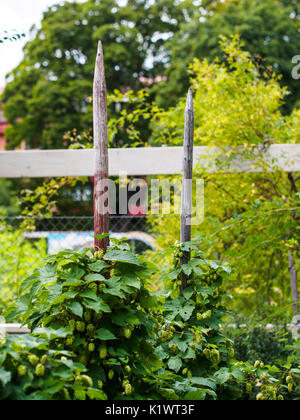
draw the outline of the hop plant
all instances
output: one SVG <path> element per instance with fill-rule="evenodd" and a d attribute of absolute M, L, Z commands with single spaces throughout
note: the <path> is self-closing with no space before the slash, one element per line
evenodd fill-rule
<path fill-rule="evenodd" d="M 28 360 L 29 362 L 32 366 L 36 366 L 39 362 L 39 359 L 36 355 L 31 354 L 28 356 Z"/>
<path fill-rule="evenodd" d="M 95 322 L 99 322 L 102 318 L 103 316 L 103 312 L 101 311 L 97 313 L 94 313 L 94 320 Z"/>
<path fill-rule="evenodd" d="M 41 359 L 41 364 L 44 364 L 42 365 L 46 364 L 47 360 L 48 360 L 48 356 L 47 355 L 43 355 Z"/>
<path fill-rule="evenodd" d="M 93 324 L 89 324 L 87 327 L 87 332 L 91 337 L 95 332 L 95 328 Z"/>
<path fill-rule="evenodd" d="M 43 377 L 45 373 L 45 369 L 44 365 L 40 364 L 39 363 L 36 367 L 35 372 L 36 376 L 41 377 Z"/>
<path fill-rule="evenodd" d="M 81 333 L 83 333 L 85 330 L 85 326 L 84 322 L 78 321 L 76 323 L 76 330 Z"/>
<path fill-rule="evenodd" d="M 95 259 L 102 259 L 104 255 L 104 251 L 102 250 L 98 250 L 100 251 L 96 251 L 94 254 Z"/>
<path fill-rule="evenodd" d="M 65 401 L 66 400 L 70 400 L 70 394 L 68 390 L 64 387 L 62 391 L 64 396 Z"/>
<path fill-rule="evenodd" d="M 83 384 L 89 387 L 93 387 L 93 382 L 92 378 L 86 375 L 82 375 L 81 378 Z"/>
<path fill-rule="evenodd" d="M 90 322 L 92 318 L 91 312 L 90 311 L 86 311 L 84 314 L 84 319 L 86 322 Z"/>
<path fill-rule="evenodd" d="M 131 330 L 129 328 L 125 328 L 124 331 L 124 336 L 126 339 L 130 339 L 132 334 Z"/>
<path fill-rule="evenodd" d="M 107 348 L 104 346 L 103 345 L 100 349 L 99 356 L 100 354 L 100 359 L 106 359 L 107 357 Z"/>
<path fill-rule="evenodd" d="M 75 338 L 74 336 L 69 336 L 71 337 L 68 337 L 66 341 L 66 345 L 70 347 L 74 344 Z"/>
<path fill-rule="evenodd" d="M 179 349 L 178 346 L 178 345 L 179 344 L 173 343 L 170 348 L 172 352 L 172 353 L 177 354 Z"/>
<path fill-rule="evenodd" d="M 89 343 L 88 349 L 90 353 L 91 351 L 91 353 L 94 352 L 95 348 L 95 344 L 93 343 Z"/>
<path fill-rule="evenodd" d="M 230 359 L 233 359 L 235 355 L 235 352 L 233 348 L 230 348 L 228 352 L 228 355 Z"/>
<path fill-rule="evenodd" d="M 190 348 L 195 351 L 197 350 L 197 346 L 196 345 L 193 341 L 191 344 L 190 342 Z"/>
<path fill-rule="evenodd" d="M 98 287 L 96 283 L 93 283 L 89 284 L 88 288 L 92 290 L 97 293 L 98 289 Z M 87 322 L 90 320 L 86 320 Z"/>
<path fill-rule="evenodd" d="M 27 372 L 27 370 L 26 366 L 22 365 L 21 364 L 18 368 L 18 375 L 21 377 L 25 376 Z"/>
<path fill-rule="evenodd" d="M 130 383 L 128 383 L 127 385 L 126 383 L 125 390 L 125 394 L 128 396 L 132 394 L 132 387 Z"/>

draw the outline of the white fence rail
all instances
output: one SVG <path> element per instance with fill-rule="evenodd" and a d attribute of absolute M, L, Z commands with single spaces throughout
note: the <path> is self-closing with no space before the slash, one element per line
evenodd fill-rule
<path fill-rule="evenodd" d="M 6 333 L 11 335 L 16 334 L 27 334 L 31 331 L 28 328 L 20 326 L 22 325 L 20 324 L 10 324 L 6 323 L 8 324 L 0 324 L 0 334 L 3 333 L 5 334 Z"/>
<path fill-rule="evenodd" d="M 65 150 L 0 152 L 0 178 L 24 178 L 72 176 L 94 176 L 94 152 L 92 148 L 88 150 Z M 131 176 L 163 175 L 180 174 L 182 170 L 182 147 L 153 147 L 145 148 L 109 149 L 109 176 L 118 176 L 121 170 Z M 286 172 L 300 172 L 300 144 L 284 145 L 275 144 L 271 146 L 264 156 L 264 161 L 271 164 L 275 160 L 276 165 Z M 213 173 L 219 170 L 205 157 L 213 152 L 204 147 L 194 147 L 194 165 Z M 226 169 L 226 173 L 237 172 L 261 172 L 260 168 L 253 168 L 255 162 L 236 160 Z"/>

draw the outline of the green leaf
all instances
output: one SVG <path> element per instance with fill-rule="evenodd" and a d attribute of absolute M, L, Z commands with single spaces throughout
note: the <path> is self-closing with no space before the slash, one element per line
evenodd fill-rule
<path fill-rule="evenodd" d="M 177 357 L 172 357 L 168 362 L 168 367 L 172 370 L 174 370 L 177 374 L 178 372 L 182 366 L 182 362 L 181 358 Z"/>
<path fill-rule="evenodd" d="M 38 270 L 38 271 L 40 275 L 40 279 L 43 284 L 48 284 L 55 283 L 57 279 L 56 272 L 56 268 L 54 264 L 47 264 L 47 265 L 39 269 Z"/>
<path fill-rule="evenodd" d="M 177 279 L 181 271 L 181 269 L 179 268 L 173 270 L 167 274 L 166 279 L 171 281 Z"/>
<path fill-rule="evenodd" d="M 216 380 L 217 384 L 222 385 L 228 381 L 231 377 L 231 374 L 227 368 L 222 368 L 217 372 L 215 376 L 216 376 Z"/>
<path fill-rule="evenodd" d="M 63 328 L 59 329 L 43 328 L 38 328 L 33 331 L 33 335 L 37 335 L 38 336 L 43 337 L 50 341 L 55 339 L 58 338 L 65 338 L 70 334 L 70 330 L 68 329 Z"/>
<path fill-rule="evenodd" d="M 130 276 L 126 275 L 128 276 L 124 276 L 122 279 L 123 282 L 126 283 L 127 286 L 130 286 L 135 288 L 139 290 L 140 290 L 141 286 L 141 281 L 134 275 Z"/>
<path fill-rule="evenodd" d="M 206 393 L 204 391 L 200 390 L 192 390 L 194 391 L 190 391 L 184 396 L 184 400 L 190 401 L 189 400 L 201 401 L 205 400 L 206 396 Z"/>
<path fill-rule="evenodd" d="M 216 383 L 214 380 L 206 378 L 198 377 L 194 377 L 190 378 L 191 383 L 196 384 L 202 386 L 208 387 L 214 390 L 216 389 Z"/>
<path fill-rule="evenodd" d="M 89 269 L 97 273 L 99 273 L 104 269 L 107 267 L 108 267 L 108 263 L 104 261 L 100 260 L 98 262 L 92 263 L 88 265 Z"/>
<path fill-rule="evenodd" d="M 68 305 L 69 308 L 72 312 L 73 313 L 80 318 L 82 318 L 83 314 L 83 308 L 80 303 L 76 302 L 72 302 L 72 303 Z"/>
<path fill-rule="evenodd" d="M 87 299 L 84 299 L 82 303 L 85 308 L 91 309 L 98 313 L 99 312 L 101 311 L 101 306 L 100 301 L 95 301 Z"/>
<path fill-rule="evenodd" d="M 108 400 L 108 398 L 106 394 L 101 390 L 95 389 L 88 389 L 87 392 L 88 397 L 92 400 Z"/>
<path fill-rule="evenodd" d="M 180 316 L 184 319 L 182 320 L 188 321 L 190 319 L 195 308 L 195 306 L 196 305 L 187 303 L 187 304 L 182 307 L 179 311 Z"/>
<path fill-rule="evenodd" d="M 126 298 L 125 297 L 125 294 L 119 289 L 121 288 L 117 288 L 117 287 L 115 288 L 108 288 L 103 290 L 104 295 L 105 294 L 108 294 L 114 296 L 116 296 L 122 299 Z"/>
<path fill-rule="evenodd" d="M 185 289 L 184 288 L 183 295 L 184 296 L 186 300 L 189 300 L 192 296 L 194 292 L 194 291 L 193 287 L 189 287 Z"/>
<path fill-rule="evenodd" d="M 68 281 L 63 284 L 64 287 L 76 287 L 81 286 L 83 285 L 82 281 L 78 280 L 70 280 L 72 281 Z"/>
<path fill-rule="evenodd" d="M 84 270 L 76 265 L 75 266 L 73 261 L 71 261 L 72 265 L 70 271 L 62 272 L 64 273 L 60 274 L 60 278 L 64 279 L 68 281 L 72 281 L 81 280 L 85 273 L 85 270 Z"/>
<path fill-rule="evenodd" d="M 185 355 L 184 356 L 185 359 L 196 359 L 196 355 L 195 351 L 191 348 L 189 347 Z"/>
<path fill-rule="evenodd" d="M 135 265 L 141 265 L 137 257 L 129 251 L 113 250 L 111 250 L 106 253 L 104 257 L 104 260 L 109 261 L 113 261 L 122 262 Z"/>
<path fill-rule="evenodd" d="M 103 328 L 101 328 L 96 331 L 95 338 L 97 338 L 104 341 L 110 340 L 114 340 L 118 338 L 112 333 L 112 332 L 107 329 Z"/>
<path fill-rule="evenodd" d="M 244 376 L 243 373 L 242 369 L 241 369 L 237 367 L 233 367 L 231 370 L 231 372 L 232 376 L 240 382 L 242 381 Z"/>
<path fill-rule="evenodd" d="M 105 281 L 104 275 L 103 277 L 101 274 L 95 273 L 91 273 L 86 276 L 85 275 L 85 280 L 88 282 L 94 282 Z"/>
<path fill-rule="evenodd" d="M 1 382 L 3 387 L 5 387 L 11 380 L 11 374 L 12 373 L 8 372 L 2 368 L 0 368 L 0 382 Z"/>
<path fill-rule="evenodd" d="M 52 370 L 51 373 L 54 377 L 58 377 L 64 379 L 69 380 L 73 379 L 73 372 L 66 366 L 61 365 L 57 368 Z"/>
<path fill-rule="evenodd" d="M 141 324 L 137 314 L 133 311 L 131 312 L 127 310 L 121 310 L 117 312 L 115 310 L 113 314 L 112 315 L 112 322 L 117 325 L 120 326 L 124 327 L 129 324 L 133 324 L 137 325 Z"/>
<path fill-rule="evenodd" d="M 192 273 L 192 267 L 188 264 L 184 264 L 186 265 L 182 265 L 182 267 L 181 267 L 184 273 L 188 276 L 190 276 Z"/>
<path fill-rule="evenodd" d="M 79 296 L 82 297 L 86 298 L 96 301 L 100 300 L 99 299 L 99 298 L 95 292 L 96 291 L 94 291 L 90 289 L 86 289 L 86 290 L 80 293 Z"/>

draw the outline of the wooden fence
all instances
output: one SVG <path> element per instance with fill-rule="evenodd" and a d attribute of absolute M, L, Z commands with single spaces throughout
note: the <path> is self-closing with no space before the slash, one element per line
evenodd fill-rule
<path fill-rule="evenodd" d="M 14 151 L 0 152 L 0 178 L 19 178 L 68 177 L 94 176 L 94 149 L 84 150 Z M 144 148 L 109 149 L 109 176 L 118 176 L 121 170 L 131 176 L 171 175 L 182 173 L 183 147 L 150 147 Z M 264 161 L 271 165 L 274 160 L 277 166 L 286 172 L 300 172 L 300 144 L 273 144 L 264 155 Z M 194 167 L 198 166 L 210 173 L 219 171 L 208 158 L 214 152 L 205 147 L 194 147 Z M 260 167 L 254 166 L 254 161 L 242 161 L 236 160 L 226 169 L 226 173 L 237 172 L 244 173 L 261 171 Z"/>

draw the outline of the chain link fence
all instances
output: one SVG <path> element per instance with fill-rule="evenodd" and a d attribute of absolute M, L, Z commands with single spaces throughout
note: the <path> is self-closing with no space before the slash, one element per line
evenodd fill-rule
<path fill-rule="evenodd" d="M 36 241 L 44 237 L 47 242 L 47 248 L 48 254 L 53 254 L 58 252 L 63 249 L 72 249 L 74 250 L 93 246 L 94 218 L 91 216 L 66 216 L 64 217 L 40 218 L 29 219 L 34 221 L 35 230 L 31 232 L 22 233 L 24 237 L 31 241 Z M 131 246 L 135 249 L 135 252 L 141 254 L 147 250 L 155 248 L 155 238 L 153 233 L 152 226 L 147 220 L 147 216 L 110 216 L 110 230 L 111 236 L 120 239 L 126 237 Z M 6 217 L 0 219 L 0 223 L 4 223 L 9 228 L 18 229 L 26 219 L 25 217 Z"/>

